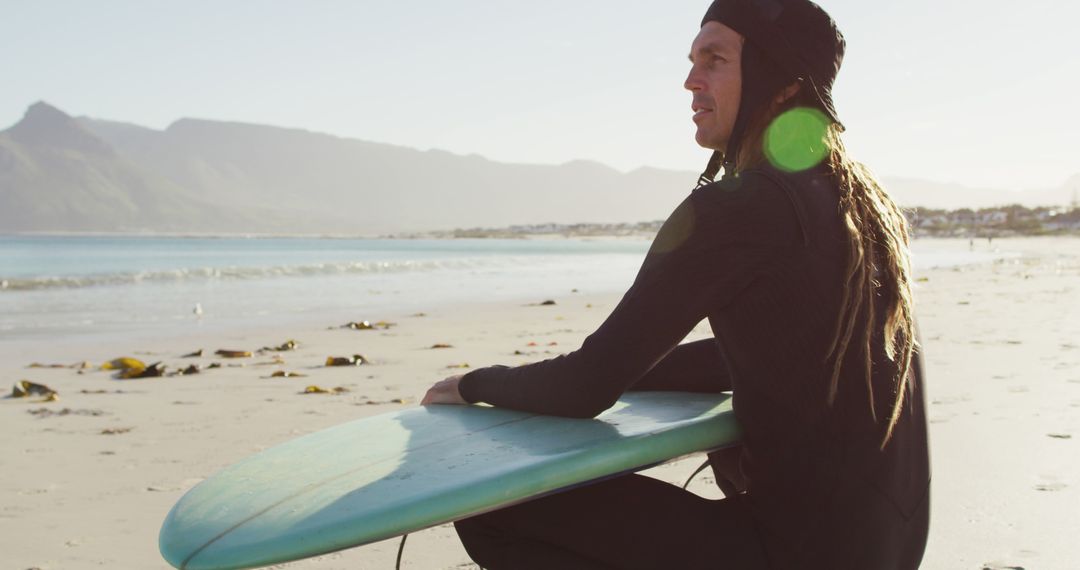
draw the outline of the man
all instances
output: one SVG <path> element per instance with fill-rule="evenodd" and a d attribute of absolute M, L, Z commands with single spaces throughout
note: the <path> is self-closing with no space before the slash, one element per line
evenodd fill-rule
<path fill-rule="evenodd" d="M 589 418 L 610 407 L 625 390 L 731 391 L 744 438 L 738 471 L 748 479 L 744 492 L 727 488 L 725 500 L 710 501 L 666 483 L 638 475 L 623 476 L 455 523 L 467 551 L 484 568 L 832 568 L 912 570 L 918 567 L 926 541 L 929 513 L 929 470 L 923 380 L 915 336 L 905 218 L 868 170 L 848 157 L 839 136 L 843 129 L 832 102 L 831 88 L 843 56 L 845 42 L 829 16 L 809 0 L 715 0 L 690 48 L 691 69 L 684 86 L 691 92 L 697 143 L 715 151 L 694 192 L 673 212 L 655 240 L 634 283 L 616 309 L 576 352 L 516 368 L 493 366 L 443 380 L 428 390 L 423 405 L 480 402 L 537 413 Z M 708 318 L 716 338 L 678 345 L 702 318 Z M 712 181 L 722 167 L 724 179 Z"/>

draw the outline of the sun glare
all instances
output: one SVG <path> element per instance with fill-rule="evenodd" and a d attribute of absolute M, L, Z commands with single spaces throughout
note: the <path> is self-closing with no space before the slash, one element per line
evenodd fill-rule
<path fill-rule="evenodd" d="M 818 164 L 826 156 L 826 147 L 824 139 L 829 122 L 824 113 L 814 108 L 799 107 L 785 112 L 776 118 L 765 132 L 764 147 L 765 155 L 773 166 L 783 171 L 794 172 L 808 169 Z"/>

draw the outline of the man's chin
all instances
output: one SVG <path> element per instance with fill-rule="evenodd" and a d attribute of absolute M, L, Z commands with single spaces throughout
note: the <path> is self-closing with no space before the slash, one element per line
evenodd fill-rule
<path fill-rule="evenodd" d="M 710 133 L 706 132 L 699 128 L 695 135 L 695 140 L 697 144 L 703 148 L 713 150 L 723 150 L 726 146 L 726 141 L 719 141 L 714 137 L 710 136 Z"/>

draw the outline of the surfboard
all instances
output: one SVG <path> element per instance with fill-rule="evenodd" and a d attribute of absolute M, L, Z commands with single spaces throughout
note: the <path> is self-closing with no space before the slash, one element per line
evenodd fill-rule
<path fill-rule="evenodd" d="M 251 568 L 285 562 L 358 546 L 431 527 L 587 483 L 653 466 L 682 456 L 735 444 L 740 436 L 728 395 L 663 392 L 626 393 L 616 405 L 594 419 L 575 419 L 531 414 L 479 405 L 418 407 L 352 421 L 280 444 L 223 469 L 188 491 L 170 510 L 159 533 L 159 548 L 165 560 L 183 570 L 221 570 Z"/>

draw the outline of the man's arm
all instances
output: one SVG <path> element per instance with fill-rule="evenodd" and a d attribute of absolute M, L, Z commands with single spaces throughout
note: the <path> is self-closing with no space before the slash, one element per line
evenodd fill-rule
<path fill-rule="evenodd" d="M 786 192 L 767 177 L 748 175 L 696 189 L 676 209 L 660 229 L 631 288 L 601 326 L 583 342 L 581 349 L 555 358 L 518 367 L 493 366 L 474 370 L 445 388 L 455 401 L 480 402 L 527 412 L 574 417 L 593 417 L 612 405 L 626 389 L 653 373 L 654 378 L 641 386 L 724 391 L 731 386 L 721 375 L 713 386 L 709 374 L 726 375 L 727 366 L 718 354 L 701 345 L 690 347 L 686 359 L 678 355 L 666 367 L 669 373 L 653 372 L 703 318 L 730 305 L 761 275 L 787 261 L 793 248 L 801 246 L 798 220 Z M 690 366 L 698 358 L 713 365 Z"/>
<path fill-rule="evenodd" d="M 679 345 L 629 389 L 636 391 L 664 391 L 707 392 L 712 393 L 732 390 L 731 382 L 727 367 L 722 358 L 715 339 L 710 338 Z"/>

